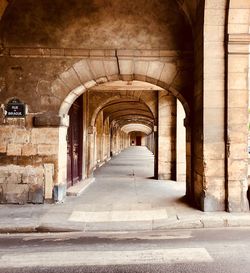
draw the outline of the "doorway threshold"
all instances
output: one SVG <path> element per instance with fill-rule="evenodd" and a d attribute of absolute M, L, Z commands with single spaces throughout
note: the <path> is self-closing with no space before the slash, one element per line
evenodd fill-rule
<path fill-rule="evenodd" d="M 95 181 L 95 178 L 93 177 L 89 177 L 91 178 L 87 178 L 72 186 L 67 189 L 66 194 L 68 196 L 77 196 L 81 195 L 88 186 Z"/>

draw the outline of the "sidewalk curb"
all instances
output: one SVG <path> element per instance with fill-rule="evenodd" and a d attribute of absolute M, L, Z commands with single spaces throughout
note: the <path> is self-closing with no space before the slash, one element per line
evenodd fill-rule
<path fill-rule="evenodd" d="M 199 229 L 228 228 L 232 228 L 241 227 L 250 228 L 250 215 L 243 215 L 238 217 L 233 215 L 228 217 L 208 217 L 189 219 L 179 219 L 181 220 L 170 219 L 159 222 L 151 221 L 146 221 L 149 223 L 141 222 L 116 222 L 115 224 L 110 222 L 88 223 L 82 223 L 79 226 L 70 224 L 68 225 L 64 223 L 64 226 L 60 223 L 57 224 L 53 223 L 42 223 L 35 225 L 14 226 L 10 224 L 5 226 L 0 227 L 0 234 L 15 233 L 55 233 L 78 232 L 92 233 L 99 232 L 141 232 L 164 231 L 172 230 L 177 229 Z"/>

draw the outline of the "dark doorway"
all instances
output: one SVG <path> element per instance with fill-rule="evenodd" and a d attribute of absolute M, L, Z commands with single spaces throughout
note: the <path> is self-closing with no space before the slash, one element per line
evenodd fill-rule
<path fill-rule="evenodd" d="M 136 146 L 141 146 L 141 136 L 136 136 Z"/>
<path fill-rule="evenodd" d="M 80 96 L 73 104 L 70 109 L 68 115 L 69 113 L 69 125 L 67 135 L 67 186 L 69 187 L 73 185 L 79 181 L 82 177 L 82 147 L 83 125 L 83 96 Z"/>

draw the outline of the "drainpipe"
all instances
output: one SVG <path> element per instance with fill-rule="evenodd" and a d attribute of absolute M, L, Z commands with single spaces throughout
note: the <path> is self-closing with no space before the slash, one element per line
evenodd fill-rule
<path fill-rule="evenodd" d="M 224 84 L 225 92 L 225 123 L 224 135 L 225 139 L 225 210 L 230 213 L 230 207 L 228 198 L 229 196 L 229 188 L 228 190 L 229 184 L 229 177 L 228 168 L 230 152 L 230 139 L 228 133 L 228 30 L 229 16 L 230 0 L 227 0 L 226 7 L 225 28 L 224 46 L 225 52 L 225 86 Z"/>

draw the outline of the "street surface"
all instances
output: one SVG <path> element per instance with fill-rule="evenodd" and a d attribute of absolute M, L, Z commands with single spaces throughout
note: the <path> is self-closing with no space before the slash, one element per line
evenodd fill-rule
<path fill-rule="evenodd" d="M 172 272 L 199 273 L 203 272 L 212 273 L 250 273 L 250 228 L 222 229 L 170 230 L 162 232 L 116 233 L 59 233 L 55 234 L 49 233 L 14 234 L 0 235 L 0 273 L 20 273 L 61 272 L 73 273 L 81 272 L 85 273 L 96 272 L 100 273 L 105 272 L 117 273 L 122 272 L 141 272 L 145 273 L 154 272 L 159 273 Z"/>

